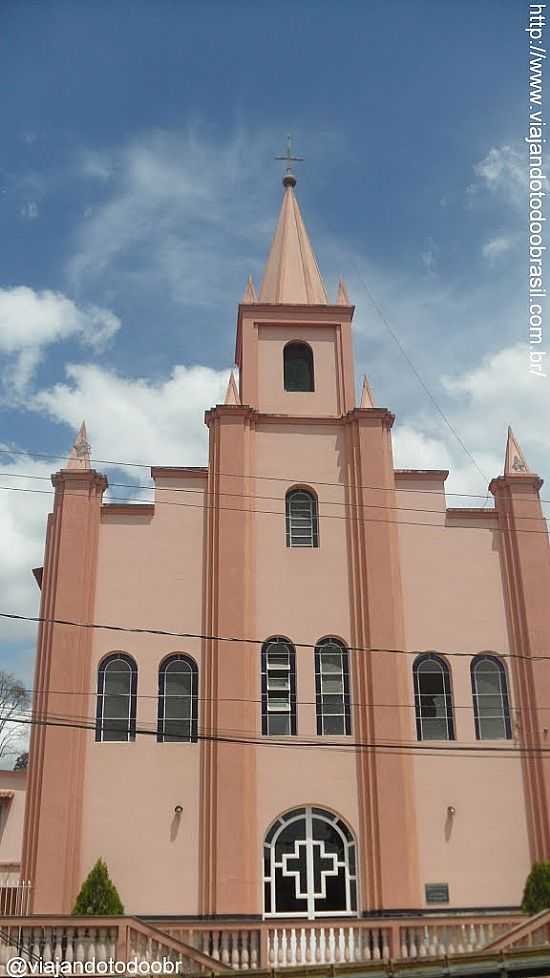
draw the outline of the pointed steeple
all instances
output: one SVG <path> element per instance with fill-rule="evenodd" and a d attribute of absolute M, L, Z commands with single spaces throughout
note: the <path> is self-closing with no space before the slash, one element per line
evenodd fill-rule
<path fill-rule="evenodd" d="M 278 223 L 269 254 L 259 295 L 259 303 L 275 303 L 327 305 L 328 297 L 294 192 L 296 177 L 288 171 L 283 180 L 285 191 Z"/>
<path fill-rule="evenodd" d="M 225 405 L 239 405 L 241 403 L 236 383 L 233 371 L 231 371 L 224 402 Z"/>
<path fill-rule="evenodd" d="M 89 470 L 91 467 L 91 447 L 87 439 L 87 435 L 85 421 L 83 421 L 69 454 L 65 468 L 68 469 L 80 469 Z"/>
<path fill-rule="evenodd" d="M 527 464 L 521 448 L 512 431 L 511 427 L 508 427 L 508 431 L 504 471 L 504 476 L 523 474 L 532 474 Z"/>
<path fill-rule="evenodd" d="M 360 406 L 362 409 L 373 408 L 375 407 L 374 398 L 370 387 L 368 381 L 366 374 L 363 380 L 362 392 Z"/>
<path fill-rule="evenodd" d="M 338 285 L 336 304 L 349 306 L 351 304 L 350 302 L 345 283 L 342 277 L 340 277 Z"/>
<path fill-rule="evenodd" d="M 240 303 L 245 304 L 251 304 L 257 302 L 257 295 L 254 283 L 251 275 L 249 275 L 247 281 L 244 293 Z"/>

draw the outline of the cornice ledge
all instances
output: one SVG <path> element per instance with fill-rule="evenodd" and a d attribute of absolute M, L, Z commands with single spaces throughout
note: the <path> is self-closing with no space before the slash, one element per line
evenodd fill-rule
<path fill-rule="evenodd" d="M 498 520 L 499 516 L 498 510 L 494 508 L 470 507 L 447 507 L 445 512 L 447 517 L 452 518 L 456 518 L 478 520 Z"/>
<path fill-rule="evenodd" d="M 103 491 L 107 488 L 108 484 L 107 476 L 93 469 L 62 469 L 51 476 L 52 485 L 57 489 L 63 489 L 66 484 L 88 484 L 90 488 L 94 487 Z"/>
<path fill-rule="evenodd" d="M 257 411 L 248 405 L 218 405 L 206 411 L 204 418 L 205 424 L 208 426 L 216 419 L 223 417 L 242 417 L 247 419 L 251 419 L 257 416 Z"/>
<path fill-rule="evenodd" d="M 190 466 L 191 467 L 182 466 L 153 466 L 150 471 L 152 480 L 163 478 L 192 478 L 203 479 L 208 477 L 208 467 Z"/>
<path fill-rule="evenodd" d="M 383 426 L 391 429 L 395 420 L 395 415 L 386 408 L 377 407 L 373 408 L 362 408 L 356 407 L 343 416 L 344 423 L 350 423 L 356 421 L 363 422 L 369 426 L 373 426 L 382 421 Z"/>
<path fill-rule="evenodd" d="M 536 474 L 530 473 L 519 473 L 504 476 L 502 475 L 492 479 L 489 485 L 489 491 L 494 495 L 506 489 L 531 489 L 538 492 L 544 484 L 544 480 Z"/>
<path fill-rule="evenodd" d="M 145 517 L 153 517 L 155 510 L 155 505 L 152 503 L 106 503 L 101 505 L 101 515 L 133 515 Z"/>
<path fill-rule="evenodd" d="M 404 481 L 446 481 L 449 475 L 449 470 L 423 469 L 394 469 L 395 478 Z"/>
<path fill-rule="evenodd" d="M 238 307 L 239 317 L 245 312 L 260 313 L 262 312 L 271 313 L 275 310 L 279 310 L 286 313 L 302 313 L 314 310 L 317 312 L 328 313 L 340 320 L 345 313 L 346 317 L 352 317 L 356 306 L 352 304 L 347 305 L 339 304 L 315 303 L 278 303 L 256 302 L 254 303 L 240 303 Z"/>
<path fill-rule="evenodd" d="M 257 423 L 266 424 L 278 424 L 282 423 L 293 424 L 326 425 L 330 425 L 341 424 L 344 418 L 342 415 L 322 415 L 318 416 L 312 415 L 291 415 L 266 412 L 257 412 L 256 417 Z"/>

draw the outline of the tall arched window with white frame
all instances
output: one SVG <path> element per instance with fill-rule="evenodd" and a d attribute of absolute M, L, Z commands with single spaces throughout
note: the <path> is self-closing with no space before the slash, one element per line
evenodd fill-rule
<path fill-rule="evenodd" d="M 437 655 L 431 653 L 418 656 L 413 665 L 417 736 L 419 740 L 455 740 L 453 707 L 449 668 L 444 659 Z"/>
<path fill-rule="evenodd" d="M 471 663 L 471 677 L 476 735 L 477 740 L 506 739 L 511 739 L 512 735 L 507 678 L 504 665 L 497 656 L 483 654 L 475 657 Z"/>
<path fill-rule="evenodd" d="M 315 649 L 316 710 L 317 718 L 317 734 L 322 735 L 351 735 L 351 716 L 348 651 L 345 645 L 337 639 L 325 638 L 318 643 Z"/>
<path fill-rule="evenodd" d="M 183 742 L 198 741 L 198 669 L 195 661 L 189 654 L 171 654 L 161 664 L 159 671 L 159 689 L 157 738 L 159 742 Z"/>
<path fill-rule="evenodd" d="M 135 740 L 136 731 L 137 668 L 134 658 L 122 652 L 115 652 L 102 659 L 98 669 L 98 680 L 96 718 L 96 741 L 126 742 Z"/>
<path fill-rule="evenodd" d="M 309 489 L 299 487 L 289 490 L 286 495 L 286 542 L 288 548 L 317 548 L 319 544 L 318 509 L 316 496 Z"/>

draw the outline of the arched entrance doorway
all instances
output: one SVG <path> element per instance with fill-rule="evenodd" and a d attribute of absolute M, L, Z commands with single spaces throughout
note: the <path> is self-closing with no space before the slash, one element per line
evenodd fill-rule
<path fill-rule="evenodd" d="M 264 842 L 264 916 L 294 916 L 312 919 L 325 916 L 344 915 L 352 916 L 357 914 L 357 886 L 355 842 L 351 831 L 343 820 L 329 811 L 315 807 L 301 807 L 280 816 L 269 829 Z"/>

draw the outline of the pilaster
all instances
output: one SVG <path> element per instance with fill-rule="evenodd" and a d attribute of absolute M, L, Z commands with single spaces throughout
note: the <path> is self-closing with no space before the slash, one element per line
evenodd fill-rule
<path fill-rule="evenodd" d="M 539 751 L 550 749 L 550 622 L 549 607 L 550 585 L 550 548 L 547 528 L 541 505 L 539 492 L 543 481 L 533 473 L 519 472 L 494 479 L 490 484 L 501 529 L 501 558 L 512 654 L 522 657 L 512 659 L 511 665 L 519 715 L 519 740 L 526 751 L 522 758 L 531 853 L 533 861 L 550 859 L 550 756 Z"/>
<path fill-rule="evenodd" d="M 53 618 L 85 623 L 93 622 L 97 553 L 101 500 L 108 480 L 92 469 L 64 469 L 52 477 L 55 493 L 53 514 L 49 516 L 40 614 L 45 620 L 39 627 L 30 755 L 28 797 L 23 840 L 22 875 L 32 883 L 33 913 L 70 913 L 80 884 L 80 844 L 86 740 L 94 734 L 78 727 L 89 703 L 90 666 L 92 630 L 51 623 Z"/>
<path fill-rule="evenodd" d="M 374 650 L 404 648 L 404 629 L 391 438 L 391 428 L 394 418 L 385 408 L 353 409 L 346 417 L 348 445 L 348 542 L 351 565 L 352 645 L 375 651 L 352 653 L 356 699 L 362 706 L 354 709 L 357 738 L 364 746 L 357 754 L 357 772 L 360 807 L 360 846 L 363 910 L 415 908 L 420 904 L 416 833 L 414 807 L 412 757 L 390 750 L 376 750 L 373 745 L 410 740 L 411 734 L 407 711 L 379 708 L 377 704 L 397 704 L 408 702 L 408 657 Z"/>
<path fill-rule="evenodd" d="M 260 857 L 251 841 L 256 838 L 256 770 L 255 747 L 248 743 L 259 729 L 257 696 L 258 650 L 256 644 L 207 639 L 204 646 L 204 673 L 205 721 L 201 746 L 201 767 L 200 912 L 204 914 L 256 915 L 261 901 Z M 251 476 L 254 472 L 254 413 L 249 407 L 227 405 L 217 407 L 205 414 L 210 436 L 207 550 L 207 576 L 204 614 L 205 634 L 226 637 L 255 637 L 254 604 L 254 493 Z"/>

